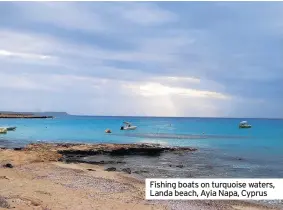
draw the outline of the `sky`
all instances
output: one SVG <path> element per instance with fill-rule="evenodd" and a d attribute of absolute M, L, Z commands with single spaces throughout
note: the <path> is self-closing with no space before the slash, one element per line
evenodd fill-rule
<path fill-rule="evenodd" d="M 65 111 L 71 114 L 85 115 L 148 116 L 195 117 L 256 117 L 283 118 L 283 2 L 0 2 L 0 110 L 13 111 Z"/>

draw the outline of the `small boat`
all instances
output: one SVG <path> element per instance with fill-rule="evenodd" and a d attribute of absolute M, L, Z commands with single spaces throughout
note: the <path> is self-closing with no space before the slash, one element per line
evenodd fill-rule
<path fill-rule="evenodd" d="M 138 127 L 136 126 L 131 125 L 131 123 L 127 122 L 123 122 L 124 124 L 124 126 L 121 126 L 120 130 L 134 130 Z"/>
<path fill-rule="evenodd" d="M 6 129 L 8 131 L 15 131 L 17 127 L 0 127 L 0 129 Z"/>
<path fill-rule="evenodd" d="M 241 123 L 240 121 L 239 128 L 251 128 L 252 126 L 247 123 L 249 122 L 245 121 L 242 121 Z"/>
<path fill-rule="evenodd" d="M 105 132 L 106 133 L 112 133 L 110 129 L 106 129 Z"/>
<path fill-rule="evenodd" d="M 0 134 L 6 134 L 7 133 L 7 129 L 5 128 L 0 128 Z"/>

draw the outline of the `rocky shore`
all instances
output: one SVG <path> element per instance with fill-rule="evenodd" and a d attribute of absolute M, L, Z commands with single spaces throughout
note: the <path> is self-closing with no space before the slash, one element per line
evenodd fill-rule
<path fill-rule="evenodd" d="M 179 154 L 195 152 L 196 149 L 188 147 L 166 147 L 154 144 L 43 144 L 31 144 L 22 148 L 6 149 L 4 148 L 0 149 L 0 209 L 10 208 L 21 209 L 43 209 L 47 210 L 72 209 L 115 209 L 119 210 L 130 209 L 184 209 L 199 210 L 203 209 L 212 210 L 242 210 L 246 209 L 255 210 L 272 209 L 270 207 L 243 202 L 227 201 L 150 201 L 144 200 L 144 181 L 137 179 L 131 174 L 135 168 L 127 168 L 119 169 L 114 166 L 125 156 L 136 158 L 151 158 L 161 156 L 165 154 L 175 153 Z M 87 160 L 92 157 L 91 161 Z M 108 167 L 109 164 L 113 166 Z"/>

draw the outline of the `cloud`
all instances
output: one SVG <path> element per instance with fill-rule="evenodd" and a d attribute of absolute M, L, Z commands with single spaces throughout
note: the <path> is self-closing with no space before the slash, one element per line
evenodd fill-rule
<path fill-rule="evenodd" d="M 113 4 L 106 2 L 98 2 L 94 4 L 86 2 L 85 3 L 79 2 L 71 2 L 67 3 L 63 2 L 34 2 L 32 3 L 14 3 L 10 5 L 11 10 L 17 12 L 18 17 L 21 17 L 21 20 L 17 19 L 15 20 L 30 24 L 42 24 L 45 26 L 50 27 L 63 28 L 72 31 L 79 30 L 90 33 L 103 33 L 108 32 L 115 33 L 119 33 L 119 27 L 135 27 L 136 24 L 143 26 L 154 26 L 177 21 L 178 19 L 176 14 L 167 10 L 161 8 L 155 4 L 151 3 L 127 3 L 117 2 L 113 7 Z"/>
<path fill-rule="evenodd" d="M 283 116 L 277 105 L 283 103 L 282 92 L 283 76 L 282 47 L 282 28 L 280 24 L 283 6 L 279 3 L 220 3 L 186 2 L 180 3 L 114 2 L 36 2 L 28 3 L 1 3 L 0 12 L 0 87 L 10 99 L 0 105 L 0 110 L 12 108 L 17 109 L 53 109 L 82 114 L 125 115 L 216 116 L 261 115 L 260 109 L 274 110 L 265 114 L 269 116 Z M 40 89 L 44 95 L 43 101 Z"/>
<path fill-rule="evenodd" d="M 50 59 L 52 57 L 47 55 L 33 54 L 17 52 L 14 52 L 3 50 L 0 49 L 0 56 L 2 56 L 11 58 L 15 57 L 15 58 L 32 59 L 42 59 L 42 60 L 46 59 Z"/>
<path fill-rule="evenodd" d="M 129 21 L 139 24 L 143 26 L 152 26 L 162 24 L 168 22 L 175 22 L 178 20 L 178 16 L 175 14 L 169 11 L 162 9 L 156 5 L 155 4 L 147 3 L 132 3 L 128 4 L 123 4 L 123 6 L 117 8 L 117 10 L 121 13 L 122 17 Z"/>
<path fill-rule="evenodd" d="M 134 84 L 124 85 L 125 88 L 131 89 L 134 93 L 139 94 L 145 96 L 153 96 L 174 95 L 196 97 L 212 98 L 221 99 L 227 99 L 230 97 L 228 96 L 220 93 L 209 91 L 205 91 L 193 89 L 184 88 L 172 87 L 163 85 L 159 83 L 147 83 L 143 84 Z"/>
<path fill-rule="evenodd" d="M 42 24 L 63 28 L 70 30 L 78 30 L 98 32 L 99 31 L 103 31 L 105 27 L 99 16 L 93 11 L 89 10 L 85 4 L 71 2 L 67 4 L 60 2 L 55 3 L 53 2 L 36 2 L 32 3 L 13 3 L 14 8 L 18 13 L 19 17 L 23 18 L 22 20 L 29 23 Z"/>
<path fill-rule="evenodd" d="M 32 79 L 32 75 L 24 75 L 19 74 L 16 76 L 8 74 L 4 74 L 0 72 L 0 87 L 4 89 L 9 88 L 9 89 L 18 90 L 44 90 L 53 91 L 57 90 L 48 85 L 44 85 L 39 83 L 39 82 Z"/>

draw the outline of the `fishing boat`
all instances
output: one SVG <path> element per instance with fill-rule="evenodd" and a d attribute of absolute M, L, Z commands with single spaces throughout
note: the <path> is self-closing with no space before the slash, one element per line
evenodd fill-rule
<path fill-rule="evenodd" d="M 125 125 L 121 126 L 120 130 L 134 130 L 138 127 L 136 126 L 131 125 L 131 123 L 127 122 L 123 122 L 124 124 Z"/>
<path fill-rule="evenodd" d="M 251 128 L 252 126 L 247 123 L 249 122 L 245 121 L 242 121 L 241 123 L 240 121 L 239 128 Z"/>
<path fill-rule="evenodd" d="M 15 131 L 17 127 L 0 127 L 0 129 L 6 129 L 8 131 Z"/>

